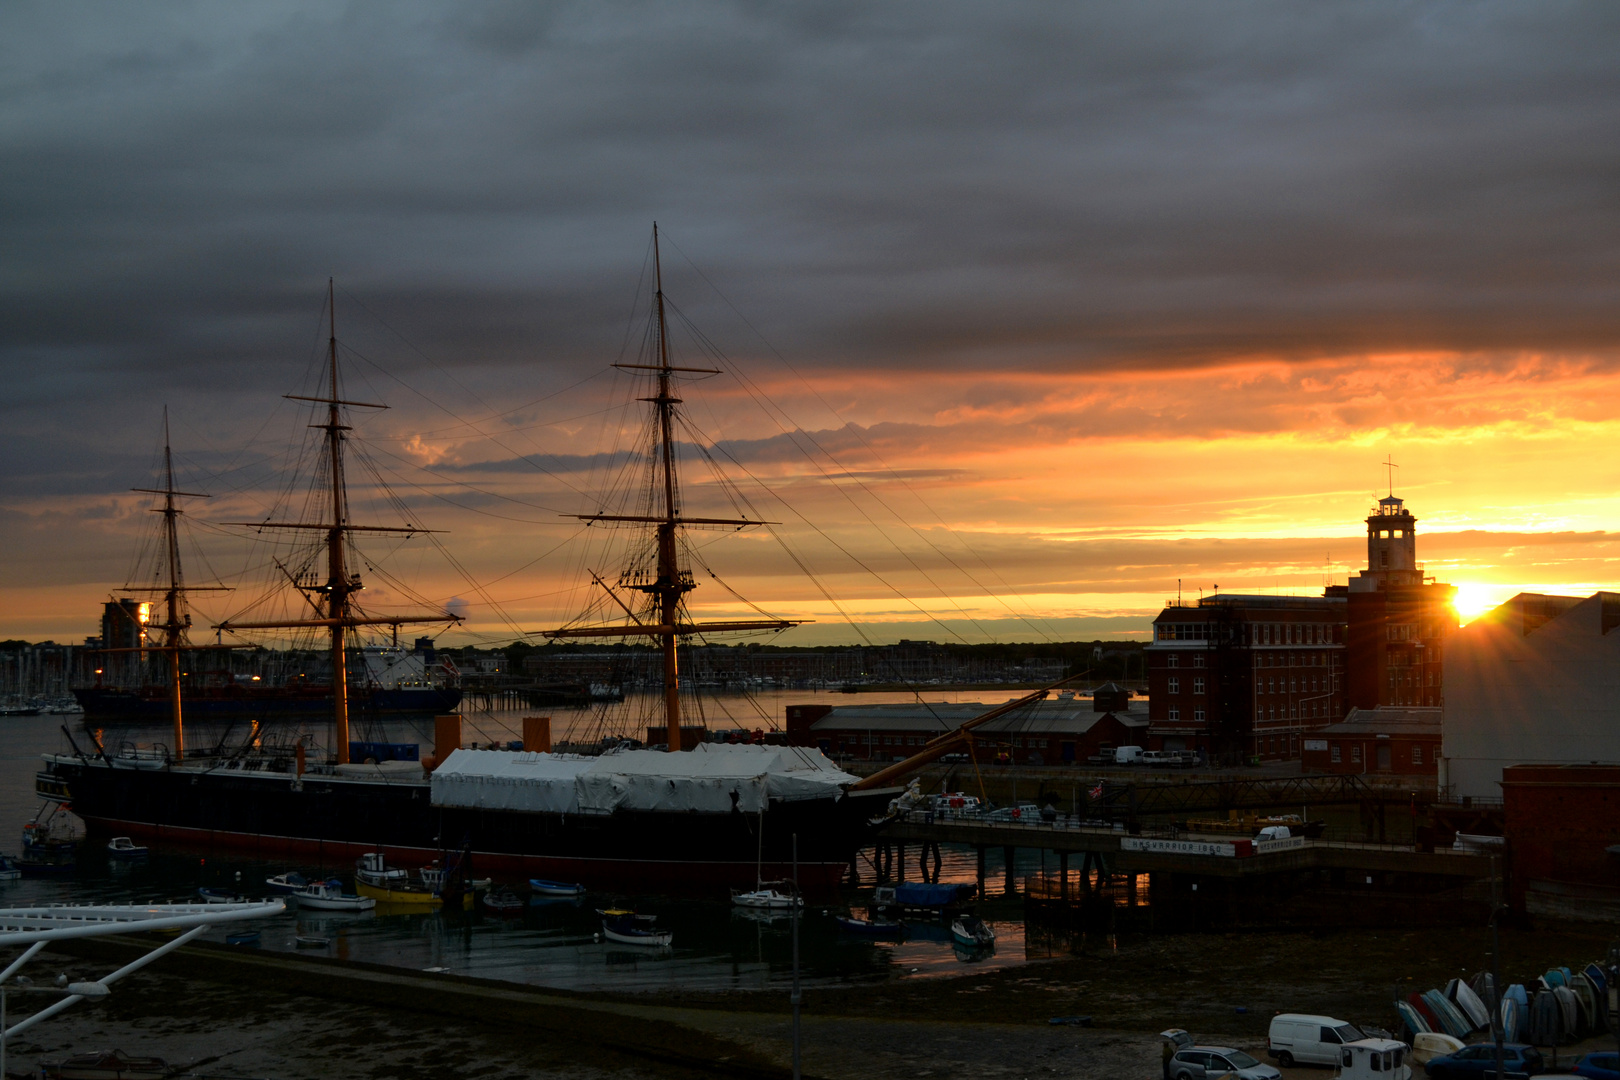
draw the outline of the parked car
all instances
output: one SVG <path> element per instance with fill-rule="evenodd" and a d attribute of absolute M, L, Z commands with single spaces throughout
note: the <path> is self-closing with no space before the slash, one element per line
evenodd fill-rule
<path fill-rule="evenodd" d="M 1230 1075 L 1243 1080 L 1280 1080 L 1281 1074 L 1276 1068 L 1261 1062 L 1245 1052 L 1230 1047 L 1210 1046 L 1195 1046 L 1178 1050 L 1171 1060 L 1169 1068 L 1171 1080 L 1213 1080 Z"/>
<path fill-rule="evenodd" d="M 1495 1071 L 1495 1043 L 1481 1043 L 1467 1046 L 1452 1054 L 1431 1059 L 1423 1066 L 1431 1080 L 1483 1080 L 1485 1073 Z M 1535 1047 L 1524 1044 L 1512 1043 L 1504 1046 L 1504 1072 L 1508 1074 L 1537 1075 L 1544 1071 L 1543 1057 Z"/>
<path fill-rule="evenodd" d="M 1335 1066 L 1340 1063 L 1340 1046 L 1365 1038 L 1359 1029 L 1345 1021 L 1321 1015 L 1284 1013 L 1273 1017 L 1268 1032 L 1268 1053 L 1286 1068 L 1296 1063 Z"/>
<path fill-rule="evenodd" d="M 1594 1080 L 1620 1080 L 1620 1052 L 1612 1051 L 1604 1051 L 1586 1054 L 1579 1059 L 1574 1067 L 1574 1074 Z"/>

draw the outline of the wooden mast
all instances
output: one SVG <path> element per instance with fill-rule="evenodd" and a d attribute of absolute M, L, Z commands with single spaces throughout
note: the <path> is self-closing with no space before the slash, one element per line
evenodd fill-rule
<path fill-rule="evenodd" d="M 682 597 L 696 587 L 689 572 L 680 570 L 677 539 L 678 529 L 686 525 L 733 526 L 739 528 L 777 523 L 758 520 L 684 517 L 680 514 L 673 446 L 673 408 L 683 400 L 673 394 L 672 378 L 676 373 L 721 374 L 717 369 L 676 367 L 670 361 L 657 223 L 653 224 L 658 355 L 656 364 L 614 364 L 621 369 L 651 372 L 657 376 L 657 395 L 643 400 L 653 403 L 658 421 L 658 462 L 662 483 L 662 514 L 650 515 L 576 514 L 586 522 L 645 523 L 656 526 L 657 568 L 654 582 L 626 586 L 653 596 L 656 618 L 652 623 L 641 622 L 593 572 L 593 579 L 631 616 L 632 623 L 616 626 L 582 627 L 543 631 L 543 636 L 552 639 L 597 637 L 650 637 L 659 643 L 662 652 L 667 749 L 674 753 L 682 749 L 678 641 L 679 637 L 708 632 L 783 630 L 799 624 L 804 620 L 767 620 L 703 623 L 681 622 Z"/>
<path fill-rule="evenodd" d="M 654 400 L 659 415 L 664 496 L 664 521 L 657 526 L 658 556 L 657 598 L 660 624 L 667 629 L 660 635 L 663 653 L 664 701 L 669 752 L 682 750 L 676 627 L 681 597 L 694 586 L 680 577 L 676 551 L 676 490 L 674 472 L 671 409 L 678 400 L 672 397 L 664 296 L 662 289 L 657 222 L 653 224 L 659 355 L 658 395 Z"/>
<path fill-rule="evenodd" d="M 335 332 L 335 290 L 333 279 L 329 278 L 329 349 L 330 397 L 328 401 L 328 422 L 324 426 L 328 437 L 330 475 L 332 490 L 332 526 L 328 532 L 328 580 L 327 584 L 332 675 L 334 738 L 337 764 L 349 763 L 347 679 L 345 647 L 350 594 L 353 586 L 346 573 L 344 543 L 346 519 L 345 490 L 342 471 L 342 432 L 347 429 L 341 422 L 338 380 L 338 359 Z"/>
<path fill-rule="evenodd" d="M 333 695 L 334 752 L 336 764 L 349 764 L 346 634 L 349 628 L 364 626 L 394 626 L 406 623 L 461 622 L 458 615 L 359 617 L 353 611 L 352 597 L 364 588 L 358 575 L 348 572 L 346 562 L 346 535 L 353 532 L 401 533 L 408 536 L 435 531 L 408 526 L 399 527 L 352 525 L 348 520 L 342 448 L 348 426 L 342 422 L 343 406 L 385 409 L 386 405 L 342 400 L 339 395 L 338 356 L 335 332 L 335 285 L 329 277 L 329 398 L 287 394 L 285 398 L 327 405 L 327 423 L 313 426 L 327 431 L 332 520 L 327 523 L 278 522 L 228 522 L 220 523 L 253 527 L 320 530 L 326 533 L 328 576 L 324 586 L 309 587 L 307 591 L 326 593 L 325 618 L 286 621 L 222 622 L 214 628 L 221 630 L 320 627 L 329 629 Z"/>

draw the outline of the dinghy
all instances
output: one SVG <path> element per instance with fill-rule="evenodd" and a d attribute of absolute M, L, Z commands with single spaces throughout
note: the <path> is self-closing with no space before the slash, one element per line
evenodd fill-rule
<path fill-rule="evenodd" d="M 121 859 L 138 859 L 147 857 L 150 849 L 144 845 L 135 844 L 129 836 L 111 838 L 107 845 L 107 851 L 110 858 Z"/>
<path fill-rule="evenodd" d="M 586 891 L 584 884 L 559 882 L 545 879 L 532 878 L 528 881 L 535 896 L 570 898 L 584 895 Z"/>
<path fill-rule="evenodd" d="M 605 938 L 623 944 L 656 947 L 670 946 L 672 942 L 672 932 L 653 928 L 657 915 L 642 915 L 627 909 L 602 909 L 597 912 L 602 918 L 602 933 Z"/>
<path fill-rule="evenodd" d="M 992 946 L 997 938 L 991 927 L 976 916 L 965 914 L 957 917 L 952 923 L 951 930 L 953 940 L 962 945 L 972 947 Z"/>

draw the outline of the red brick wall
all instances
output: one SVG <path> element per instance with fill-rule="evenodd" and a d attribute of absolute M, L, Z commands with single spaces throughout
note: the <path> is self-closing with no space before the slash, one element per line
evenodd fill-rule
<path fill-rule="evenodd" d="M 1620 843 L 1620 766 L 1553 766 L 1517 765 L 1503 770 L 1504 820 L 1509 852 L 1510 884 L 1516 906 L 1522 906 L 1527 883 L 1534 881 L 1620 889 L 1620 859 L 1606 853 L 1605 848 Z"/>
<path fill-rule="evenodd" d="M 1302 756 L 1302 771 L 1309 773 L 1331 773 L 1435 776 L 1437 772 L 1437 756 L 1441 742 L 1440 735 L 1426 736 L 1399 735 L 1386 739 L 1376 739 L 1375 734 L 1335 735 L 1316 732 L 1305 735 L 1307 740 L 1319 740 L 1328 742 L 1327 750 L 1304 750 Z M 1381 743 L 1389 748 L 1389 767 L 1381 767 L 1377 749 Z M 1421 750 L 1422 764 L 1413 762 L 1413 748 Z M 1332 749 L 1336 745 L 1339 749 L 1339 761 L 1332 761 Z"/>

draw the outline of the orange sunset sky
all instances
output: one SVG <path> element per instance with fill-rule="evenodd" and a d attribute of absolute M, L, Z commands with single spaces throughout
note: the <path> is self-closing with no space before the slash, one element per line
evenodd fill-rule
<path fill-rule="evenodd" d="M 690 440 L 718 442 L 724 471 L 775 532 L 697 534 L 699 617 L 746 614 L 725 585 L 775 616 L 816 620 L 772 642 L 1138 640 L 1175 590 L 1312 593 L 1364 566 L 1363 518 L 1388 481 L 1419 518 L 1419 557 L 1469 617 L 1521 589 L 1582 593 L 1620 586 L 1614 444 L 1620 400 L 1614 12 L 1598 7 L 1320 5 L 816 9 L 795 14 L 704 5 L 632 19 L 595 7 L 290 5 L 199 13 L 17 8 L 0 17 L 0 50 L 14 79 L 0 131 L 12 169 L 0 181 L 12 229 L 0 346 L 7 473 L 0 481 L 0 636 L 75 642 L 97 631 L 98 604 L 146 566 L 151 486 L 168 405 L 180 487 L 214 496 L 190 506 L 187 576 L 238 590 L 196 600 L 197 626 L 246 609 L 276 573 L 243 529 L 211 525 L 303 510 L 295 466 L 312 417 L 281 394 L 311 394 L 322 379 L 326 277 L 334 276 L 346 394 L 391 408 L 356 412 L 355 519 L 446 529 L 437 541 L 365 541 L 368 607 L 449 606 L 468 619 L 444 643 L 497 643 L 566 621 L 590 600 L 587 571 L 616 572 L 612 543 L 567 516 L 600 510 L 643 413 L 646 388 L 610 366 L 639 350 L 649 295 L 651 221 L 660 221 L 678 361 L 725 371 L 684 386 Z M 686 450 L 687 508 L 731 512 L 726 491 Z"/>

